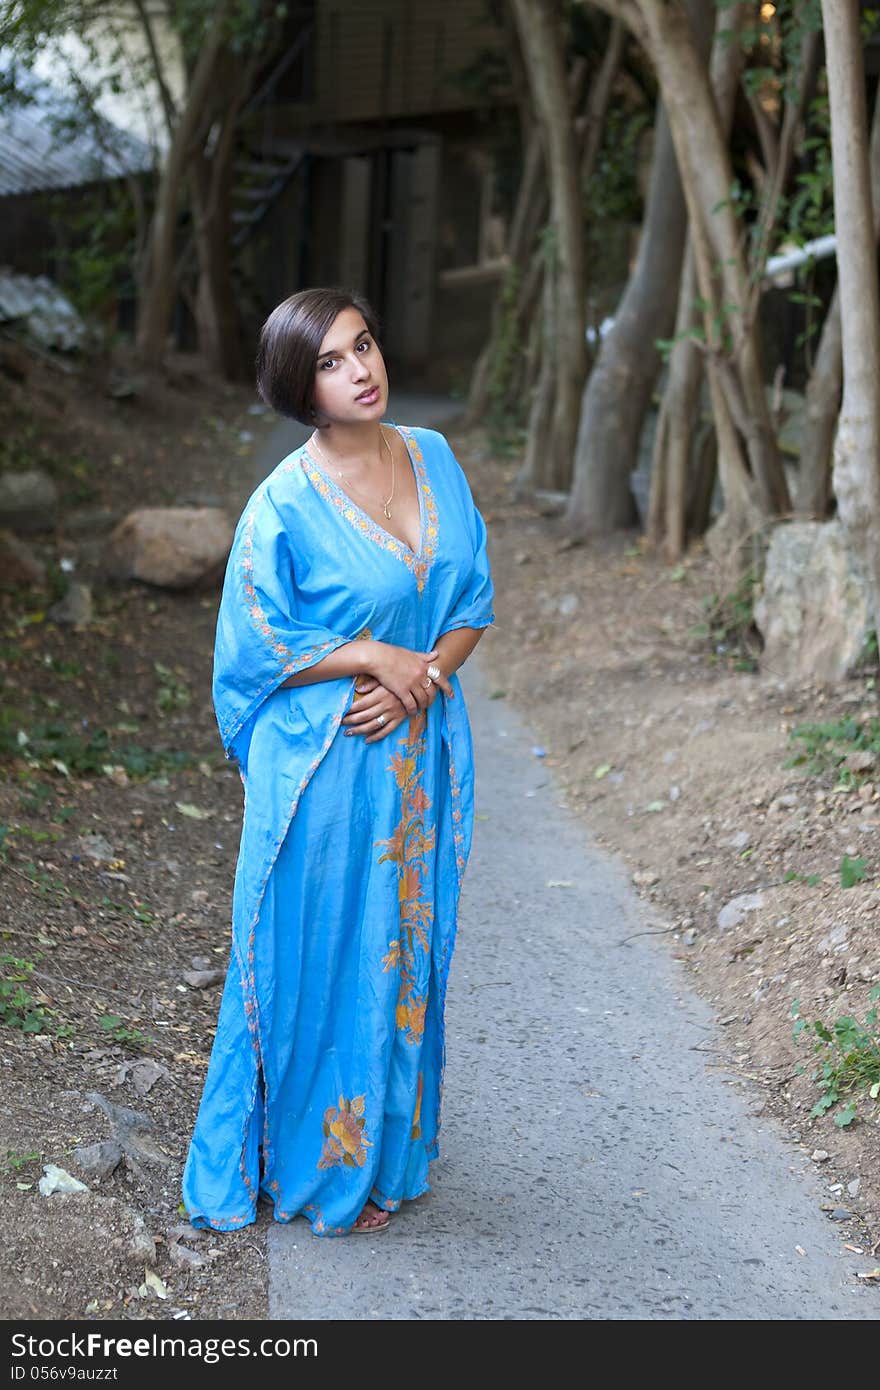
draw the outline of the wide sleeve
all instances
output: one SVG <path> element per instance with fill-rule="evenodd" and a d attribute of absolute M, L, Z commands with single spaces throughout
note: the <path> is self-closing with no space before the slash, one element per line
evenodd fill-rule
<path fill-rule="evenodd" d="M 303 621 L 298 613 L 294 564 L 290 535 L 271 497 L 265 493 L 254 498 L 239 523 L 228 561 L 218 616 L 214 654 L 213 687 L 214 707 L 226 756 L 243 762 L 255 714 L 263 703 L 289 676 L 316 663 L 351 638 L 309 621 Z"/>
<path fill-rule="evenodd" d="M 494 605 L 494 590 L 488 553 L 487 530 L 482 516 L 475 504 L 467 478 L 448 443 L 444 442 L 459 502 L 459 509 L 464 530 L 469 542 L 470 562 L 462 567 L 461 584 L 438 635 L 463 627 L 483 628 L 495 623 Z"/>

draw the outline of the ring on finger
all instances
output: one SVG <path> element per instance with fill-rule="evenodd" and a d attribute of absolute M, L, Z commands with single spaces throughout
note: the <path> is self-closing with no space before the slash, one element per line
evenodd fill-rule
<path fill-rule="evenodd" d="M 433 664 L 427 667 L 427 674 L 429 678 L 435 681 L 439 679 L 442 673 L 437 665 Z"/>
<path fill-rule="evenodd" d="M 379 714 L 376 718 L 376 722 L 382 727 L 386 722 L 386 716 L 383 714 Z"/>

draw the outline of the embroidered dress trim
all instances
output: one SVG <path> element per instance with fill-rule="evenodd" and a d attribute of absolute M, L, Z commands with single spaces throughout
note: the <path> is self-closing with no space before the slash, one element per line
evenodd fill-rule
<path fill-rule="evenodd" d="M 318 492 L 335 506 L 348 522 L 370 540 L 392 553 L 410 569 L 416 578 L 418 591 L 421 595 L 429 569 L 435 556 L 439 531 L 436 501 L 428 479 L 421 448 L 412 431 L 399 426 L 395 426 L 407 449 L 415 477 L 420 510 L 420 541 L 418 551 L 414 552 L 409 546 L 381 526 L 365 512 L 320 468 L 304 444 L 300 457 L 301 464 L 310 481 Z"/>

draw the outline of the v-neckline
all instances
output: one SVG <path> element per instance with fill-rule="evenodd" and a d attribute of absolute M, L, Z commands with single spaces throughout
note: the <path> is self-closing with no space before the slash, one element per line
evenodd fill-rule
<path fill-rule="evenodd" d="M 415 482 L 419 508 L 419 546 L 415 551 L 402 539 L 382 526 L 350 497 L 317 462 L 306 444 L 302 446 L 301 461 L 310 480 L 319 492 L 333 502 L 344 518 L 374 542 L 398 555 L 416 575 L 421 590 L 436 547 L 437 527 L 437 510 L 418 443 L 412 436 L 408 438 L 402 427 L 386 421 L 402 440 Z"/>

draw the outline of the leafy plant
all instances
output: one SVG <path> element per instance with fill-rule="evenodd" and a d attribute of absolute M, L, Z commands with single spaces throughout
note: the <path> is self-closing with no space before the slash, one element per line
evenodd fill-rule
<path fill-rule="evenodd" d="M 754 601 L 759 582 L 757 571 L 750 567 L 742 576 L 733 589 L 725 594 L 713 594 L 703 598 L 702 605 L 706 616 L 703 622 L 693 625 L 688 632 L 691 637 L 707 638 L 711 646 L 711 660 L 716 661 L 720 658 L 728 658 L 736 670 L 751 671 L 757 669 L 760 642 L 754 620 Z"/>
<path fill-rule="evenodd" d="M 15 1150 L 11 1148 L 7 1148 L 4 1161 L 7 1169 L 15 1172 L 19 1172 L 28 1165 L 39 1160 L 41 1155 L 39 1151 L 30 1151 L 26 1153 L 19 1153 Z"/>
<path fill-rule="evenodd" d="M 850 717 L 801 725 L 790 732 L 788 740 L 796 745 L 796 751 L 784 764 L 788 767 L 801 766 L 809 775 L 818 776 L 831 772 L 836 773 L 839 786 L 846 788 L 857 787 L 869 775 L 844 766 L 848 756 L 855 751 L 869 751 L 875 753 L 880 761 L 880 719 L 873 716 L 861 723 Z"/>
<path fill-rule="evenodd" d="M 156 700 L 158 709 L 164 714 L 188 706 L 191 698 L 189 687 L 179 674 L 159 662 L 154 662 L 154 670 L 161 680 Z"/>
<path fill-rule="evenodd" d="M 144 1047 L 149 1046 L 150 1040 L 138 1029 L 128 1027 L 120 1016 L 114 1015 L 104 1015 L 99 1021 L 100 1028 L 110 1036 L 111 1040 L 117 1043 L 135 1047 Z"/>
<path fill-rule="evenodd" d="M 865 880 L 868 876 L 866 862 L 863 857 L 852 857 L 844 855 L 840 866 L 841 886 L 844 890 L 851 888 L 858 882 Z"/>
<path fill-rule="evenodd" d="M 0 1024 L 27 1033 L 38 1033 L 44 1031 L 49 1019 L 49 1012 L 37 1004 L 25 986 L 35 967 L 33 962 L 5 953 L 0 953 Z"/>
<path fill-rule="evenodd" d="M 813 1049 L 817 1056 L 817 1065 L 812 1075 L 822 1094 L 810 1112 L 811 1117 L 821 1116 L 841 1105 L 834 1117 L 835 1126 L 842 1128 L 848 1126 L 858 1116 L 860 1100 L 864 1091 L 873 1102 L 880 1100 L 880 1011 L 876 1006 L 880 993 L 880 986 L 875 986 L 868 994 L 870 1006 L 863 1024 L 850 1016 L 841 1016 L 830 1025 L 818 1019 L 810 1022 L 801 1017 L 799 1000 L 794 1000 L 790 1013 L 794 1019 L 793 1036 L 798 1042 L 805 1034 L 813 1038 Z"/>
<path fill-rule="evenodd" d="M 801 882 L 811 887 L 817 886 L 821 881 L 821 875 L 817 874 L 804 875 L 795 871 L 788 871 L 784 876 L 783 882 Z"/>
<path fill-rule="evenodd" d="M 73 776 L 100 775 L 106 765 L 122 766 L 132 779 L 154 777 L 167 770 L 194 765 L 197 759 L 188 752 L 152 747 L 148 749 L 132 743 L 115 743 L 105 729 L 87 729 L 71 728 L 60 721 L 39 722 L 23 730 L 20 726 L 21 715 L 8 709 L 0 712 L 0 760 L 26 758 L 30 766 Z"/>

